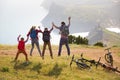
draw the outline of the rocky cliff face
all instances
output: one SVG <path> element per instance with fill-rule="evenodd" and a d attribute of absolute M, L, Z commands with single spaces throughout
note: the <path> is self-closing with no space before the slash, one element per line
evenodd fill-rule
<path fill-rule="evenodd" d="M 99 41 L 103 41 L 106 44 L 118 44 L 118 43 L 120 40 L 118 34 L 110 32 L 105 29 L 107 27 L 115 27 L 113 26 L 120 28 L 120 22 L 119 24 L 120 19 L 119 12 L 120 14 L 120 9 L 119 11 L 120 5 L 120 1 L 118 0 L 116 0 L 114 3 L 114 0 L 96 0 L 92 1 L 84 0 L 78 1 L 80 0 L 53 0 L 47 1 L 49 0 L 44 0 L 44 1 L 43 7 L 47 9 L 48 10 L 48 14 L 46 16 L 42 21 L 42 24 L 47 27 L 51 27 L 51 23 L 53 22 L 58 26 L 60 26 L 60 24 L 63 20 L 67 25 L 68 23 L 67 17 L 68 18 L 70 16 L 72 17 L 71 22 L 70 30 L 70 34 L 84 32 L 90 32 L 89 37 L 88 35 L 89 43 L 92 44 L 93 44 Z M 58 32 L 55 28 L 54 31 L 55 33 L 59 33 Z M 98 24 L 102 25 L 99 27 L 97 27 Z M 113 40 L 114 39 L 116 40 Z"/>
<path fill-rule="evenodd" d="M 72 17 L 71 21 L 71 25 L 70 32 L 73 33 L 85 32 L 89 32 L 96 27 L 96 25 L 100 24 L 104 27 L 116 26 L 120 28 L 120 22 L 119 24 L 120 16 L 119 17 L 120 9 L 119 11 L 120 6 L 119 1 L 114 2 L 113 0 L 108 1 L 102 0 L 99 1 L 95 0 L 97 1 L 93 1 L 81 0 L 82 1 L 76 0 L 70 0 L 72 1 L 67 0 L 63 1 L 65 0 L 53 0 L 47 1 L 49 0 L 44 0 L 43 5 L 44 8 L 48 10 L 48 14 L 46 16 L 42 21 L 43 25 L 48 26 L 46 27 L 50 27 L 52 22 L 53 22 L 57 25 L 60 26 L 60 22 L 63 21 L 65 21 L 67 25 L 68 20 L 67 22 L 67 17 L 70 16 Z"/>
<path fill-rule="evenodd" d="M 50 27 L 52 22 L 53 22 L 58 26 L 60 26 L 60 24 L 63 20 L 67 25 L 68 23 L 68 17 L 71 16 L 72 17 L 71 20 L 70 33 L 85 32 L 87 32 L 91 30 L 91 28 L 94 28 L 94 25 L 95 23 L 91 21 L 92 22 L 87 22 L 87 25 L 86 22 L 87 21 L 80 19 L 79 15 L 80 13 L 79 12 L 75 13 L 75 18 L 73 14 L 75 12 L 67 10 L 65 10 L 67 9 L 62 6 L 56 5 L 54 2 L 50 7 L 48 15 L 42 20 L 43 25 L 45 25 L 49 27 Z"/>

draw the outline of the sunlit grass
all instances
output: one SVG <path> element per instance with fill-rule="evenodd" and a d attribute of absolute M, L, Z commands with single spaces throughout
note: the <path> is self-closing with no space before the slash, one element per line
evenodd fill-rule
<path fill-rule="evenodd" d="M 73 62 L 73 63 L 70 69 L 70 63 L 72 54 L 69 58 L 66 54 L 63 54 L 63 52 L 61 57 L 57 57 L 57 51 L 54 55 L 54 59 L 50 59 L 52 58 L 46 52 L 44 61 L 39 55 L 37 55 L 29 56 L 29 60 L 30 60 L 29 64 L 26 64 L 25 62 L 25 58 L 23 54 L 20 55 L 17 62 L 13 62 L 15 55 L 0 55 L 0 80 L 120 80 L 120 75 L 117 74 L 113 72 L 104 70 L 102 69 L 104 68 L 98 67 L 96 70 L 95 66 L 91 66 L 93 67 L 89 70 L 85 69 L 86 70 L 82 70 L 77 67 L 76 63 Z M 79 51 L 79 48 L 86 48 L 79 45 L 70 45 L 71 48 L 74 49 L 78 48 Z M 16 48 L 16 46 L 14 46 L 10 48 L 8 48 L 8 46 L 3 49 L 7 50 L 15 50 Z M 58 46 L 53 46 L 53 51 L 58 49 Z M 75 54 L 75 58 L 79 58 L 80 55 L 79 54 Z M 30 49 L 30 46 L 27 46 L 27 49 Z M 94 47 L 94 49 L 100 49 L 102 48 L 98 48 Z M 86 47 L 89 48 L 93 48 L 91 47 Z M 1 47 L 3 48 L 3 46 Z M 63 48 L 64 50 L 64 47 Z"/>
<path fill-rule="evenodd" d="M 63 57 L 55 57 L 54 59 L 50 59 L 50 56 L 46 56 L 45 59 L 46 60 L 43 60 L 39 57 L 38 56 L 30 57 L 30 62 L 29 64 L 25 64 L 24 61 L 24 59 L 21 55 L 21 58 L 16 62 L 10 62 L 12 61 L 14 57 L 10 56 L 0 56 L 0 62 L 1 60 L 0 64 L 3 64 L 0 67 L 0 79 L 5 80 L 12 80 L 10 79 L 14 80 L 18 79 L 19 80 L 23 79 L 26 80 L 37 80 L 35 79 L 41 80 L 45 79 L 46 80 L 54 80 L 52 79 L 61 80 L 119 80 L 120 78 L 120 76 L 115 73 L 111 72 L 107 72 L 105 71 L 100 67 L 97 69 L 95 69 L 94 65 L 91 70 L 82 70 L 78 69 L 75 63 L 74 62 L 71 69 L 69 65 L 71 58 L 72 57 L 61 56 Z M 2 69 L 4 68 L 9 69 L 9 71 L 7 71 L 3 72 Z"/>

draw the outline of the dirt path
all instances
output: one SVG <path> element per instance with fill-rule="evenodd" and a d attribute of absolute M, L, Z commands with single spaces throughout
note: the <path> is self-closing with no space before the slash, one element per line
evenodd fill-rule
<path fill-rule="evenodd" d="M 78 47 L 71 47 L 71 57 L 74 53 L 74 55 L 81 55 L 79 54 L 84 53 L 84 57 L 87 58 L 97 60 L 98 60 L 100 56 L 101 58 L 101 62 L 105 63 L 105 61 L 104 56 L 107 51 L 104 51 L 105 48 L 101 48 L 91 47 L 80 47 L 76 46 Z M 120 67 L 120 48 L 112 48 L 111 50 L 113 57 L 115 65 Z M 0 51 L 0 56 L 4 55 L 15 56 L 16 52 L 17 52 L 17 48 L 15 47 L 16 48 L 11 48 L 7 47 L 5 48 L 1 48 Z M 62 50 L 62 54 L 60 55 L 64 56 L 65 55 L 66 56 L 67 55 L 67 51 L 65 47 L 63 47 Z M 58 50 L 56 49 L 59 47 L 55 47 L 55 49 L 53 46 L 53 54 L 56 55 L 57 55 Z M 36 48 L 35 48 L 33 52 L 34 55 L 39 56 L 39 54 Z M 45 55 L 49 55 L 49 50 L 47 49 L 45 53 Z M 29 54 L 30 48 L 27 48 L 26 50 L 29 56 Z"/>

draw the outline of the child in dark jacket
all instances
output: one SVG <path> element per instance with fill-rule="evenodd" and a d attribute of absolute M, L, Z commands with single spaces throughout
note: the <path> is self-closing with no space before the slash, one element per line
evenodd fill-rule
<path fill-rule="evenodd" d="M 45 28 L 43 32 L 43 42 L 44 42 L 43 46 L 42 55 L 42 59 L 44 59 L 44 55 L 47 44 L 48 45 L 50 53 L 51 58 L 53 59 L 53 55 L 51 45 L 50 38 L 50 34 L 53 29 L 53 26 L 49 31 L 48 28 Z"/>
<path fill-rule="evenodd" d="M 27 37 L 27 38 L 24 42 L 24 38 L 22 36 L 20 40 L 19 39 L 21 35 L 19 35 L 17 39 L 18 41 L 18 50 L 15 58 L 14 61 L 16 61 L 20 53 L 23 53 L 25 55 L 26 61 L 27 62 L 28 62 L 28 58 L 27 54 L 25 50 L 25 44 L 28 40 L 29 37 Z"/>

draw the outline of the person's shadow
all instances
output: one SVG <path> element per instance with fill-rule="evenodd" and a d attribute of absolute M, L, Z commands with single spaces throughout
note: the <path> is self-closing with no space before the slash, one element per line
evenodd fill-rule
<path fill-rule="evenodd" d="M 40 71 L 40 70 L 42 67 L 41 63 L 38 64 L 33 66 L 33 68 L 31 68 L 31 71 L 36 71 L 39 75 Z"/>
<path fill-rule="evenodd" d="M 55 76 L 57 78 L 61 73 L 62 69 L 63 68 L 59 67 L 60 66 L 56 63 L 52 69 L 52 70 L 49 71 L 47 75 L 50 76 Z"/>
<path fill-rule="evenodd" d="M 23 70 L 28 68 L 28 67 L 31 63 L 32 62 L 26 63 L 27 62 L 22 62 L 22 63 L 18 61 L 17 63 L 16 61 L 13 68 L 16 70 L 20 70 L 19 69 Z"/>

